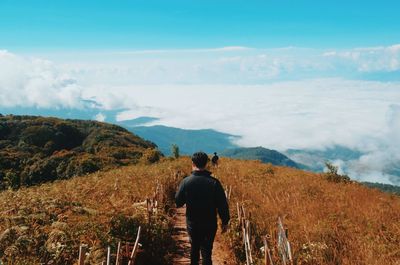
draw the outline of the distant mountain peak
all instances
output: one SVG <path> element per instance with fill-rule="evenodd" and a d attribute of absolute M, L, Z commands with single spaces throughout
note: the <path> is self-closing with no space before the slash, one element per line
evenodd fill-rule
<path fill-rule="evenodd" d="M 275 150 L 265 148 L 261 146 L 256 147 L 241 147 L 229 149 L 223 150 L 225 151 L 220 152 L 220 155 L 232 158 L 250 160 L 259 160 L 264 163 L 270 163 L 274 165 L 278 165 L 291 167 L 296 168 L 303 168 L 303 166 L 295 162 L 289 158 L 285 155 Z"/>

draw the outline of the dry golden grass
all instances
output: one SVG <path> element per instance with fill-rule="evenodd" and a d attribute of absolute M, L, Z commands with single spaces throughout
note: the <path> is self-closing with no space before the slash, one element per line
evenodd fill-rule
<path fill-rule="evenodd" d="M 137 221 L 138 225 L 146 223 L 146 212 L 143 206 L 133 206 L 138 202 L 152 196 L 157 182 L 168 182 L 180 168 L 180 163 L 176 161 L 170 162 L 166 161 L 157 165 L 140 165 L 125 167 L 105 172 L 99 172 L 89 175 L 13 191 L 7 191 L 0 193 L 0 258 L 11 263 L 17 262 L 15 257 L 32 263 L 53 261 L 53 264 L 72 264 L 77 258 L 80 243 L 88 244 L 97 260 L 104 256 L 104 248 L 108 245 L 115 247 L 117 241 L 124 239 L 122 235 L 114 235 L 113 230 L 121 229 L 113 227 L 117 224 L 123 226 L 123 222 Z M 154 244 L 165 244 L 169 243 L 171 224 L 162 214 L 154 227 L 148 227 L 144 235 L 150 237 L 150 233 L 154 233 L 154 238 L 143 239 L 156 251 L 168 246 L 154 246 Z M 135 236 L 137 227 L 128 227 L 129 231 L 124 231 L 128 240 Z M 54 233 L 61 230 L 57 239 L 57 232 L 53 243 L 51 238 Z M 23 245 L 19 242 L 21 237 L 29 240 Z M 47 244 L 61 242 L 61 246 L 49 246 Z M 16 230 L 17 235 L 11 236 L 10 229 Z M 132 221 L 130 217 L 137 218 Z M 3 234 L 8 228 L 8 233 Z M 117 218 L 123 216 L 122 220 Z M 43 244 L 47 250 L 43 249 Z"/>
<path fill-rule="evenodd" d="M 279 167 L 262 164 L 257 161 L 243 161 L 223 159 L 219 168 L 214 170 L 214 174 L 218 176 L 224 184 L 233 186 L 233 193 L 231 203 L 231 212 L 236 215 L 235 202 L 243 202 L 252 214 L 251 220 L 256 226 L 258 235 L 273 234 L 278 216 L 282 217 L 285 225 L 289 230 L 289 238 L 291 242 L 295 258 L 298 264 L 356 264 L 377 265 L 400 264 L 400 197 L 383 193 L 363 186 L 357 183 L 333 183 L 326 180 L 322 175 L 284 167 Z"/>
<path fill-rule="evenodd" d="M 281 216 L 285 225 L 289 230 L 289 236 L 297 264 L 338 264 L 393 265 L 400 264 L 400 198 L 353 183 L 346 184 L 329 182 L 321 175 L 289 168 L 266 165 L 256 161 L 241 161 L 222 158 L 219 168 L 211 169 L 224 185 L 231 185 L 233 189 L 231 204 L 231 210 L 233 223 L 236 213 L 236 202 L 243 202 L 252 215 L 251 219 L 258 237 L 272 233 L 276 226 L 277 217 Z M 143 208 L 132 206 L 138 199 L 142 200 L 152 194 L 157 181 L 170 182 L 178 171 L 189 173 L 191 164 L 187 157 L 172 161 L 166 160 L 156 164 L 124 167 L 106 172 L 101 172 L 15 191 L 7 191 L 0 193 L 0 235 L 12 227 L 24 230 L 24 234 L 33 242 L 27 243 L 29 250 L 24 249 L 23 243 L 11 242 L 5 246 L 1 244 L 8 241 L 0 238 L 0 252 L 3 257 L 15 255 L 24 251 L 30 254 L 19 258 L 25 261 L 19 264 L 32 264 L 41 260 L 56 260 L 53 255 L 61 255 L 65 264 L 70 264 L 76 260 L 79 243 L 86 243 L 92 248 L 94 257 L 98 247 L 101 256 L 107 243 L 113 246 L 121 239 L 111 233 L 116 216 L 133 217 L 140 219 L 144 214 Z M 147 248 L 162 247 L 155 244 L 167 244 L 170 236 L 168 218 L 160 219 L 157 227 L 147 233 L 147 244 Z M 65 246 L 59 246 L 58 252 L 50 254 L 42 249 L 50 237 L 60 230 L 67 236 L 61 240 Z M 135 227 L 128 236 L 135 235 Z M 255 242 L 257 247 L 261 246 L 259 242 Z M 50 256 L 44 258 L 43 253 Z"/>

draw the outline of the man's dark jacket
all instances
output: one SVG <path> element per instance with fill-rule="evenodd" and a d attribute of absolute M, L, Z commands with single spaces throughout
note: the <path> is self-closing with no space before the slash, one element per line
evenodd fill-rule
<path fill-rule="evenodd" d="M 191 175 L 183 179 L 176 194 L 175 198 L 177 207 L 182 207 L 185 203 L 187 208 L 186 211 L 187 225 L 190 227 L 195 227 L 199 226 L 206 227 L 216 227 L 217 223 L 217 211 L 221 219 L 223 225 L 227 225 L 230 219 L 229 212 L 229 208 L 225 194 L 225 193 L 219 180 L 211 176 L 211 172 L 207 171 L 193 171 Z"/>

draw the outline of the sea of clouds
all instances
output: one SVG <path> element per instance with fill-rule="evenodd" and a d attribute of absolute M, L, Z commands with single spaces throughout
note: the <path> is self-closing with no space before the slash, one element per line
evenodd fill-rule
<path fill-rule="evenodd" d="M 242 146 L 262 146 L 283 151 L 290 148 L 301 149 L 322 149 L 337 144 L 361 151 L 365 154 L 355 161 L 335 161 L 340 165 L 344 163 L 351 177 L 363 180 L 394 183 L 392 175 L 384 173 L 386 168 L 400 161 L 400 44 L 386 47 L 360 48 L 345 50 L 324 50 L 297 48 L 267 49 L 254 49 L 242 47 L 229 47 L 217 49 L 138 51 L 39 54 L 20 55 L 7 51 L 0 51 L 0 114 L 7 108 L 29 107 L 47 109 L 81 109 L 88 108 L 87 102 L 94 102 L 103 110 L 126 109 L 117 114 L 118 121 L 145 116 L 160 118 L 152 123 L 190 129 L 212 128 L 219 131 L 242 136 L 236 143 Z M 93 119 L 103 120 L 107 118 L 101 111 Z"/>

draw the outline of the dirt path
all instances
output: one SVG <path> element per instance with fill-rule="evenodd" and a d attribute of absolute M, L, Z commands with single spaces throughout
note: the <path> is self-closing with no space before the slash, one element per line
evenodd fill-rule
<path fill-rule="evenodd" d="M 190 244 L 188 235 L 186 231 L 186 225 L 185 214 L 186 208 L 178 208 L 174 218 L 175 222 L 173 239 L 177 242 L 177 248 L 174 254 L 173 259 L 173 265 L 190 265 Z M 228 247 L 223 244 L 221 237 L 220 231 L 218 231 L 214 244 L 213 253 L 213 265 L 234 265 L 233 255 L 230 251 Z"/>

